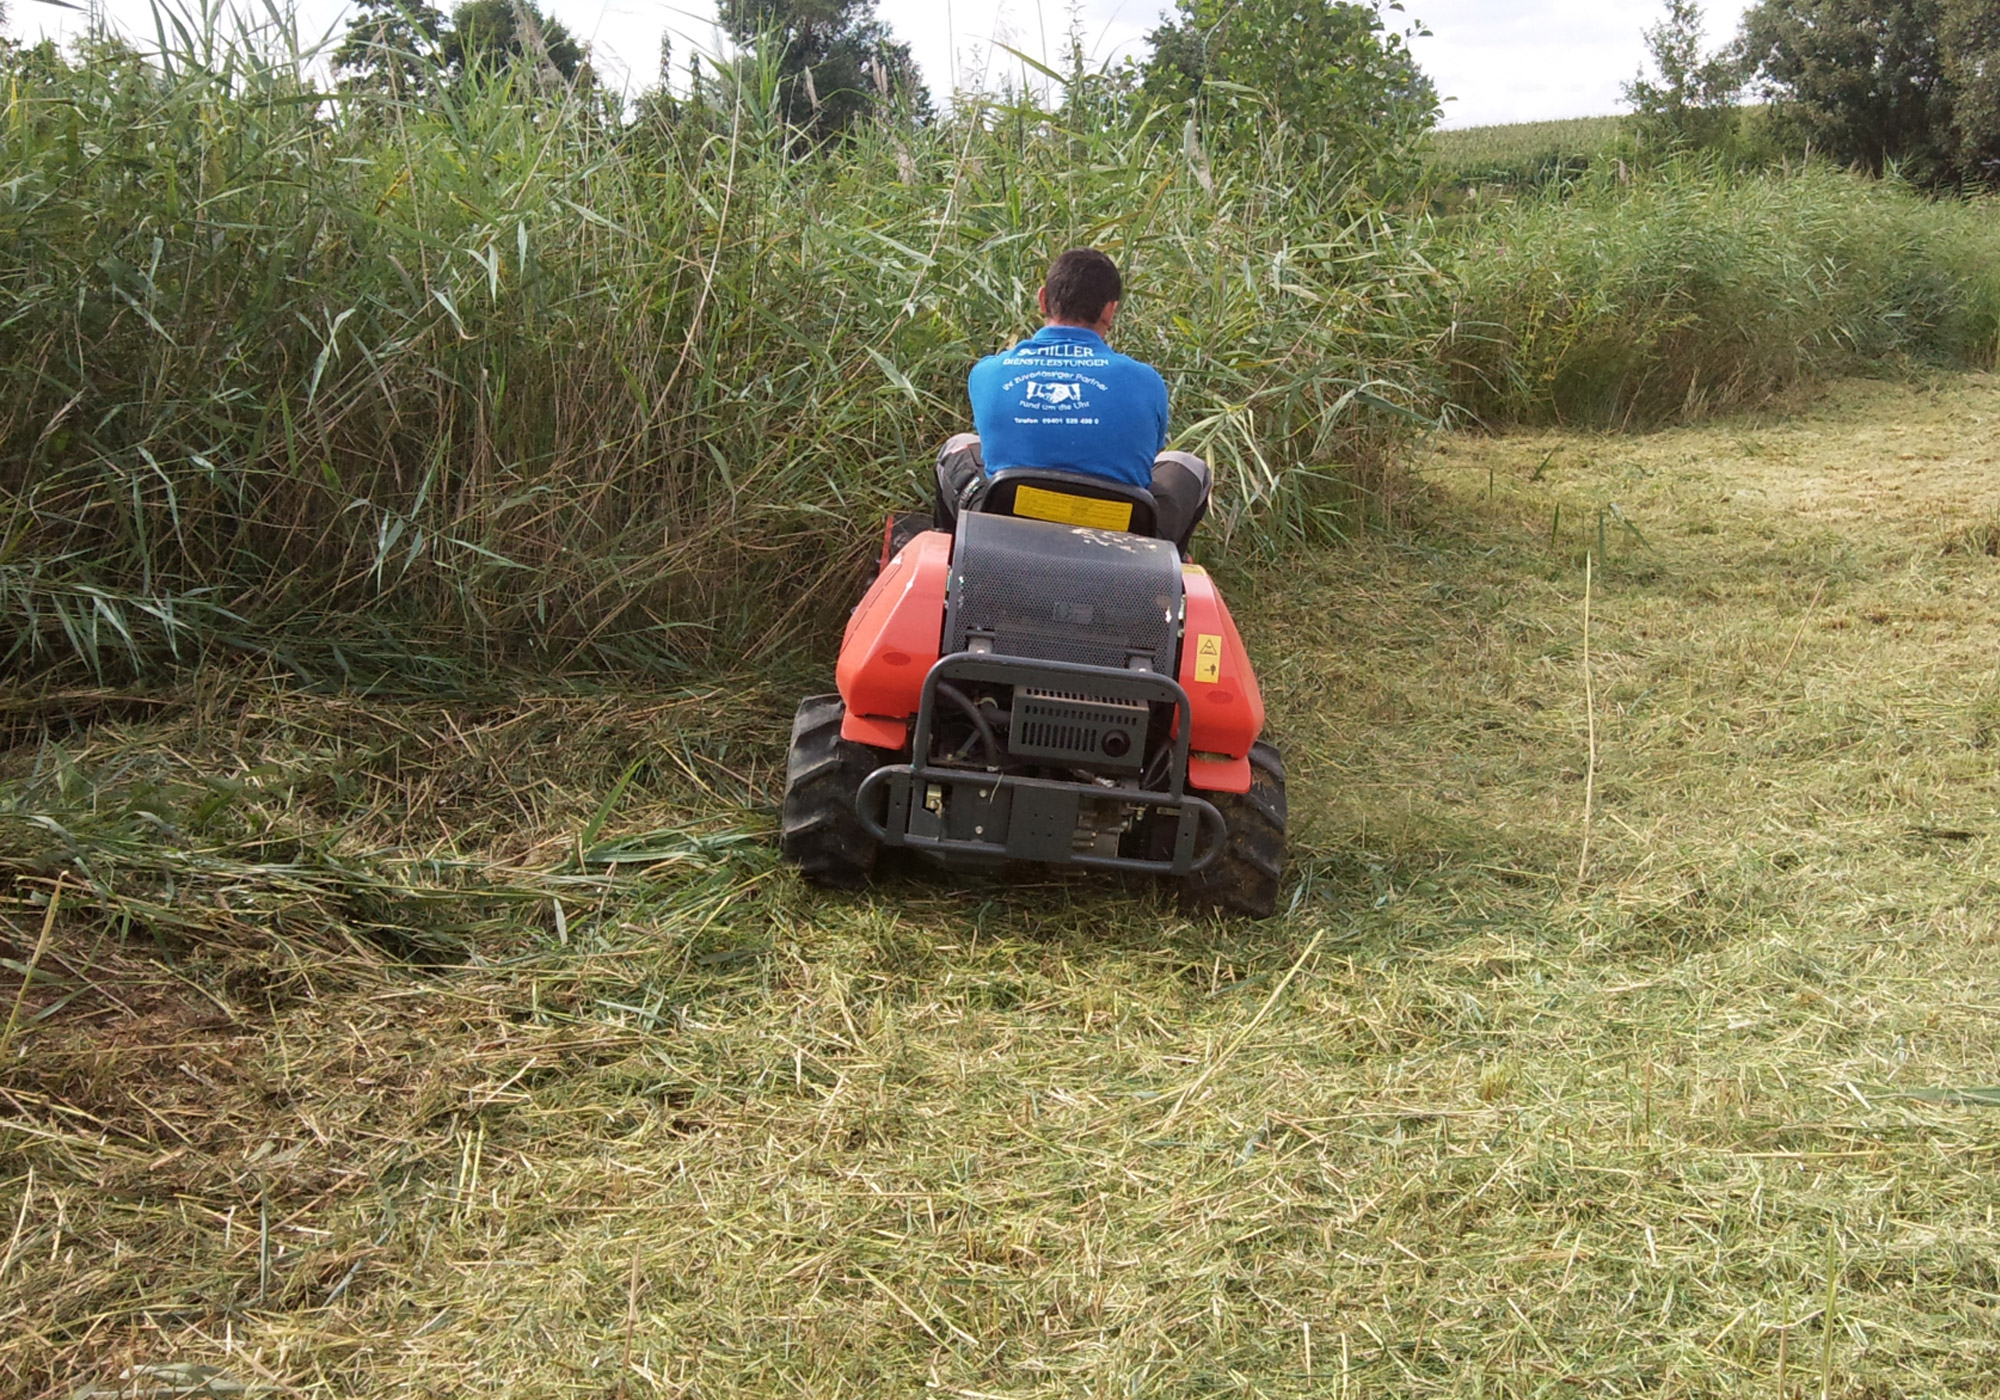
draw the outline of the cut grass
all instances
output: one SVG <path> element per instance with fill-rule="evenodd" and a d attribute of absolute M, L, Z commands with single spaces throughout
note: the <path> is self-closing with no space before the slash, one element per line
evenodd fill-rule
<path fill-rule="evenodd" d="M 9 699 L 0 803 L 11 1003 L 56 879 L 64 900 L 0 1082 L 0 1391 L 161 1393 L 196 1368 L 291 1393 L 1181 1395 L 1926 1394 L 1990 1392 L 2000 1380 L 1994 1021 L 1998 564 L 1960 541 L 1992 518 L 2000 387 L 1977 375 L 1918 386 L 1843 383 L 1795 413 L 1630 438 L 1549 434 L 1437 443 L 1411 531 L 1225 580 L 1256 655 L 1293 781 L 1295 907 L 1271 924 L 1188 924 L 1159 899 L 1082 880 L 893 880 L 857 897 L 817 896 L 776 866 L 764 841 L 784 721 L 807 676 L 672 692 L 530 693 L 454 703 L 310 696 L 251 675 L 210 676 L 143 706 L 102 695 Z M 1590 880 L 1575 881 L 1583 787 L 1582 566 L 1604 517 L 1590 635 L 1599 742 Z M 628 769 L 632 780 L 590 844 L 579 841 Z"/>

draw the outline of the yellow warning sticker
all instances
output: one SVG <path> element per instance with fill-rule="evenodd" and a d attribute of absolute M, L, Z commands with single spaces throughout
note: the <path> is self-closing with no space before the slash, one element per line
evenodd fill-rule
<path fill-rule="evenodd" d="M 1194 678 L 1197 682 L 1214 683 L 1219 682 L 1222 638 L 1219 634 L 1197 634 Z"/>
<path fill-rule="evenodd" d="M 1128 530 L 1131 524 L 1133 509 L 1131 502 L 1095 499 L 1047 490 L 1023 484 L 1017 488 L 1013 506 L 1014 515 L 1050 522 L 1111 530 Z"/>

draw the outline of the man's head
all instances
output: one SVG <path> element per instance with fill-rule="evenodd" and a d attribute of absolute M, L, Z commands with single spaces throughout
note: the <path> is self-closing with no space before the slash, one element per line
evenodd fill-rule
<path fill-rule="evenodd" d="M 1078 248 L 1061 253 L 1050 265 L 1038 298 L 1041 311 L 1050 324 L 1088 328 L 1102 335 L 1109 329 L 1122 295 L 1122 279 L 1112 259 L 1095 249 Z"/>

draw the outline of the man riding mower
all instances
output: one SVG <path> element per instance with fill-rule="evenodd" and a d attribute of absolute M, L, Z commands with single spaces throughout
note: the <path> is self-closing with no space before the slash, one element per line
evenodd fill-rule
<path fill-rule="evenodd" d="M 805 699 L 794 721 L 781 822 L 782 851 L 815 883 L 849 887 L 867 880 L 883 847 L 905 848 L 951 869 L 989 869 L 1022 860 L 1173 877 L 1190 908 L 1264 918 L 1275 909 L 1285 850 L 1284 768 L 1276 749 L 1259 741 L 1265 713 L 1245 648 L 1212 579 L 1183 555 L 1208 503 L 1210 472 L 1198 456 L 1164 450 L 1169 411 L 1165 383 L 1152 367 L 1112 351 L 1106 341 L 1123 289 L 1116 267 L 1102 253 L 1080 248 L 1055 259 L 1038 299 L 1048 324 L 1027 341 L 979 362 L 968 379 L 977 433 L 954 436 L 939 455 L 933 527 L 899 540 L 894 516 L 885 530 L 881 573 L 849 619 L 836 669 L 837 693 Z"/>

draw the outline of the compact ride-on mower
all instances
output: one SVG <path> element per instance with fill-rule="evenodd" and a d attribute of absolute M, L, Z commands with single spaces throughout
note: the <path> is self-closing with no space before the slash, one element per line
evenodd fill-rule
<path fill-rule="evenodd" d="M 806 698 L 794 719 L 782 813 L 782 851 L 816 884 L 854 887 L 869 877 L 882 847 L 904 848 L 951 869 L 989 869 L 1020 860 L 1173 877 L 1190 908 L 1264 918 L 1275 909 L 1285 849 L 1286 811 L 1282 758 L 1260 739 L 1265 709 L 1240 635 L 1210 577 L 1155 532 L 1155 502 L 1147 490 L 1081 474 L 1015 468 L 997 473 L 950 531 L 929 528 L 902 540 L 896 516 L 885 527 L 881 572 L 848 621 L 836 670 L 837 693 Z"/>

